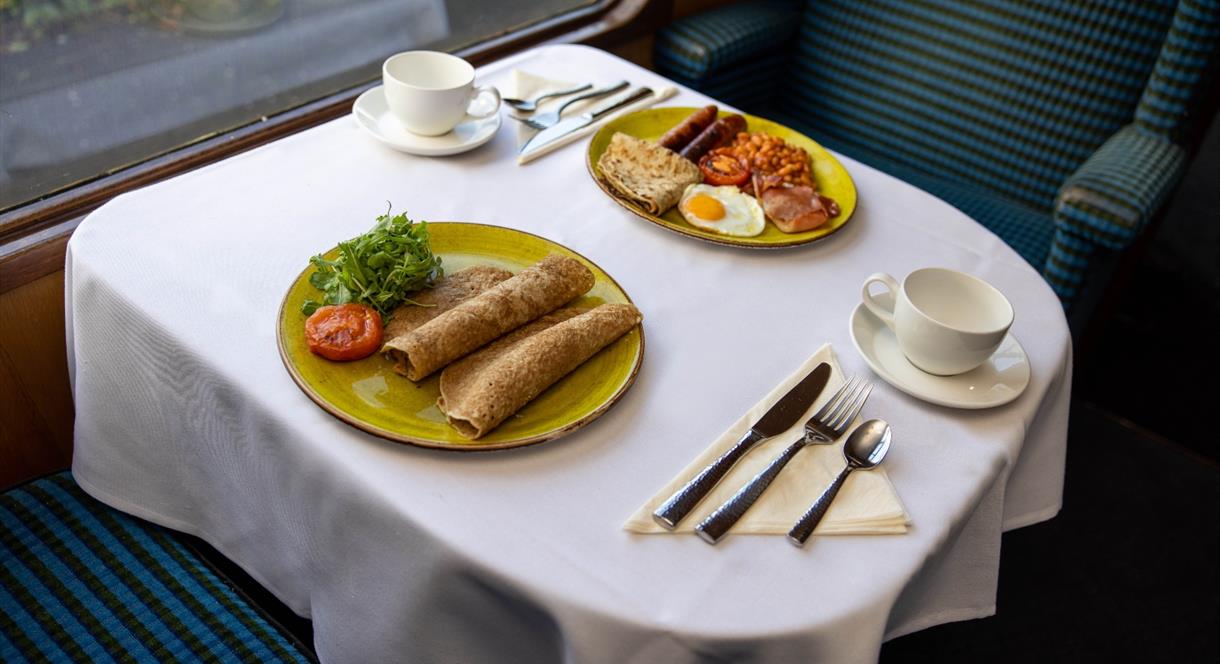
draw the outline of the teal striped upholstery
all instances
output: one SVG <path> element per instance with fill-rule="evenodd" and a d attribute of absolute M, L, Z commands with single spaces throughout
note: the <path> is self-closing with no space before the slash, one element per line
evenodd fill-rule
<path fill-rule="evenodd" d="M 1205 84 L 1217 85 L 1214 77 L 1209 82 L 1205 77 L 1209 64 L 1214 61 L 1220 26 L 1216 0 L 1183 0 L 1179 5 L 1170 30 L 1136 112 L 1135 123 L 1149 132 L 1165 136 L 1172 140 L 1177 139 L 1185 126 L 1189 107 Z"/>
<path fill-rule="evenodd" d="M 787 48 L 779 48 L 795 35 L 800 19 L 799 2 L 781 2 L 772 0 L 724 7 L 718 11 L 700 13 L 675 24 L 657 35 L 656 66 L 676 82 L 699 90 L 720 101 L 737 106 L 767 103 L 786 75 L 789 56 Z"/>
<path fill-rule="evenodd" d="M 804 7 L 782 95 L 762 94 L 737 104 L 746 110 L 772 114 L 838 151 L 920 186 L 952 203 L 1001 236 L 1042 273 L 1068 308 L 1077 296 L 1098 248 L 1123 249 L 1146 225 L 1182 174 L 1186 153 L 1172 141 L 1181 135 L 1188 111 L 1213 71 L 1220 20 L 1220 0 L 1075 0 L 1060 2 L 1029 0 L 810 0 Z M 665 75 L 680 74 L 682 82 L 728 100 L 726 78 L 747 65 L 739 63 L 728 70 L 718 69 L 720 59 L 713 53 L 694 58 L 689 43 L 679 55 L 668 55 L 669 34 L 697 21 L 704 33 L 756 5 L 743 3 L 679 21 L 658 36 L 657 66 Z M 754 24 L 742 22 L 722 29 L 739 43 L 758 43 L 765 35 L 749 38 L 740 34 Z M 775 48 L 756 57 L 777 57 Z M 712 50 L 721 38 L 708 38 Z"/>
<path fill-rule="evenodd" d="M 725 70 L 738 63 L 758 55 L 772 52 L 795 33 L 799 20 L 798 3 L 772 0 L 724 7 L 718 11 L 699 14 L 674 24 L 657 35 L 657 64 L 670 74 L 689 79 L 702 79 L 711 72 Z"/>
<path fill-rule="evenodd" d="M 307 662 L 311 659 L 285 637 L 166 530 L 112 510 L 86 495 L 65 472 L 29 483 L 0 495 L 0 662 Z"/>

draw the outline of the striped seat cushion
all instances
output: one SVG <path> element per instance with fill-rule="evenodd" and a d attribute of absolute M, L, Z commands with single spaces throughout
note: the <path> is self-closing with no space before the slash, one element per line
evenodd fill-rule
<path fill-rule="evenodd" d="M 0 662 L 95 662 L 309 662 L 312 658 L 282 634 L 167 530 L 113 510 L 85 494 L 65 472 L 24 484 L 0 495 Z"/>
<path fill-rule="evenodd" d="M 701 81 L 712 72 L 723 72 L 740 62 L 762 55 L 772 54 L 786 56 L 787 49 L 778 48 L 794 34 L 799 23 L 799 3 L 789 0 L 756 0 L 729 5 L 690 16 L 659 31 L 656 37 L 656 67 L 666 75 L 692 81 Z"/>

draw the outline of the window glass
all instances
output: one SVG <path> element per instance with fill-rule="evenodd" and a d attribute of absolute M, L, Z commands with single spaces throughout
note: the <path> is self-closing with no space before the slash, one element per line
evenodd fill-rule
<path fill-rule="evenodd" d="M 454 50 L 594 3 L 598 0 L 534 0 L 526 3 L 495 0 L 0 0 L 0 211 L 60 189 L 378 77 L 381 60 L 395 52 L 419 48 Z"/>

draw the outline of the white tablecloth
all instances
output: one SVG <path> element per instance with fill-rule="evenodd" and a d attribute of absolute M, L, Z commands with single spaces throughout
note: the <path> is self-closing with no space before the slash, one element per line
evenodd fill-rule
<path fill-rule="evenodd" d="M 502 131 L 484 148 L 448 159 L 416 158 L 386 149 L 344 118 L 114 200 L 85 219 L 71 240 L 67 265 L 68 340 L 77 411 L 74 476 L 91 494 L 120 509 L 205 538 L 314 624 L 317 650 L 326 662 L 516 662 L 871 661 L 884 639 L 943 622 L 993 614 L 1001 531 L 1052 517 L 1060 506 L 1070 385 L 1070 339 L 1059 303 L 1037 273 L 1000 240 L 945 202 L 845 158 L 859 190 L 860 207 L 845 228 L 822 243 L 785 251 L 750 251 L 706 244 L 645 223 L 606 199 L 585 171 L 583 141 L 524 167 L 513 164 L 513 131 Z M 420 219 L 488 222 L 541 234 L 585 254 L 614 276 L 644 312 L 648 346 L 638 382 L 606 416 L 570 437 L 531 448 L 476 455 L 431 451 L 390 443 L 354 430 L 313 405 L 291 381 L 276 351 L 275 318 L 283 293 L 313 253 L 366 230 L 388 202 Z M 847 321 L 865 276 L 881 269 L 897 276 L 930 264 L 978 274 L 1008 294 L 1018 315 L 1013 330 L 1031 358 L 1033 382 L 1019 399 L 1006 407 L 968 412 L 927 405 L 880 382 L 864 414 L 888 419 L 897 433 L 886 466 L 914 524 L 906 536 L 818 537 L 801 550 L 774 536 L 737 536 L 714 548 L 692 536 L 638 536 L 620 530 L 626 516 L 824 341 L 833 344 L 847 372 L 869 373 L 849 341 Z M 514 65 L 565 80 L 618 79 L 660 85 L 658 76 L 592 48 L 556 45 L 483 67 L 481 79 L 503 82 Z M 703 105 L 708 99 L 684 90 L 673 105 Z"/>

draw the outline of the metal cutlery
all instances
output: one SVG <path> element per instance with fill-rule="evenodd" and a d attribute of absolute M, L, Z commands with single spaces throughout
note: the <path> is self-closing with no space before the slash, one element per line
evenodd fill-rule
<path fill-rule="evenodd" d="M 596 89 L 568 100 L 555 111 L 541 114 L 528 118 L 521 118 L 514 116 L 509 116 L 537 130 L 544 130 L 558 123 L 564 110 L 570 105 L 583 100 L 603 96 L 617 92 L 625 88 L 629 85 L 628 81 L 624 80 L 615 84 L 601 88 Z"/>
<path fill-rule="evenodd" d="M 788 533 L 789 541 L 799 547 L 803 546 L 823 517 L 848 476 L 855 469 L 869 470 L 881 463 L 889 449 L 891 438 L 891 429 L 885 421 L 873 419 L 861 424 L 852 434 L 845 443 L 843 451 L 847 464 L 831 484 L 798 521 Z"/>
<path fill-rule="evenodd" d="M 772 406 L 733 446 L 672 495 L 653 514 L 654 520 L 663 527 L 672 530 L 712 489 L 725 475 L 737 461 L 760 442 L 790 428 L 819 396 L 829 378 L 831 370 L 829 364 L 822 362 Z"/>
<path fill-rule="evenodd" d="M 805 435 L 790 445 L 747 484 L 696 527 L 696 531 L 702 539 L 712 544 L 717 543 L 757 500 L 790 461 L 806 446 L 816 444 L 828 444 L 841 437 L 860 412 L 872 391 L 872 384 L 858 377 L 852 377 L 804 425 Z"/>
<path fill-rule="evenodd" d="M 617 109 L 653 94 L 652 89 L 645 87 L 641 87 L 611 98 L 600 105 L 577 116 L 565 119 L 551 127 L 542 131 L 530 138 L 520 149 L 520 155 L 525 156 L 541 150 L 552 143 L 563 140 L 568 135 L 593 123 L 602 116 Z"/>
<path fill-rule="evenodd" d="M 585 84 L 570 88 L 541 95 L 531 100 L 525 100 L 507 97 L 502 98 L 502 102 L 520 112 L 534 112 L 542 101 L 549 98 L 565 96 L 586 90 L 592 87 L 592 83 L 585 83 Z"/>

